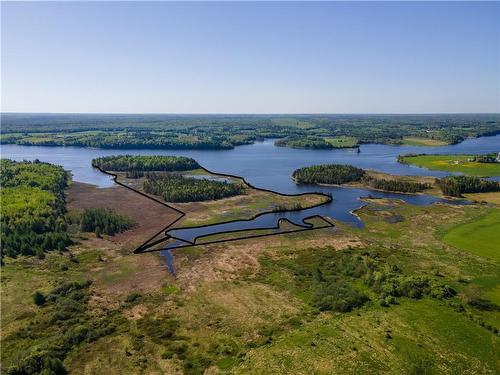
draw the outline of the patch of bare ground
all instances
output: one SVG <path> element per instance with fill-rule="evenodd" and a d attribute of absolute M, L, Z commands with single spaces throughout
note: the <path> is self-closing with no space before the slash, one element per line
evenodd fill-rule
<path fill-rule="evenodd" d="M 191 260 L 180 251 L 176 251 L 176 256 L 177 280 L 182 289 L 189 291 L 196 289 L 196 286 L 204 282 L 210 282 L 226 280 L 234 280 L 240 278 L 243 273 L 250 275 L 254 274 L 259 268 L 258 256 L 265 247 L 263 239 L 249 239 L 222 244 L 205 246 L 203 255 L 197 259 Z"/>
<path fill-rule="evenodd" d="M 147 306 L 143 304 L 138 304 L 129 309 L 124 311 L 123 313 L 126 318 L 130 320 L 135 320 L 139 319 L 143 317 L 147 314 L 149 310 Z"/>

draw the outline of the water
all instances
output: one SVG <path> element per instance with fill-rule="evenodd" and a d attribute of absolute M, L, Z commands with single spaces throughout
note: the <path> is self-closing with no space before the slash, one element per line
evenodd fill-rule
<path fill-rule="evenodd" d="M 92 184 L 102 187 L 109 187 L 113 185 L 112 179 L 91 167 L 91 160 L 96 157 L 123 154 L 148 155 L 172 155 L 192 157 L 208 169 L 217 172 L 241 176 L 254 186 L 291 194 L 305 191 L 301 188 L 296 186 L 290 178 L 293 171 L 298 168 L 315 164 L 330 163 L 352 164 L 361 168 L 372 169 L 396 175 L 417 175 L 441 177 L 450 174 L 446 172 L 432 171 L 414 166 L 397 163 L 396 157 L 400 154 L 415 153 L 451 154 L 456 153 L 479 154 L 500 151 L 500 135 L 495 136 L 470 139 L 456 145 L 438 147 L 392 146 L 376 144 L 361 145 L 359 154 L 353 149 L 325 150 L 306 150 L 275 147 L 274 140 L 268 140 L 250 145 L 239 146 L 232 150 L 117 150 L 89 149 L 73 147 L 53 147 L 6 145 L 1 146 L 2 157 L 18 160 L 39 160 L 61 165 L 65 168 L 72 171 L 74 180 Z"/>
<path fill-rule="evenodd" d="M 110 177 L 91 167 L 91 160 L 96 157 L 123 154 L 148 155 L 171 155 L 192 157 L 206 168 L 214 172 L 241 176 L 249 183 L 256 187 L 268 189 L 282 193 L 293 194 L 308 192 L 317 192 L 332 193 L 334 200 L 329 204 L 284 215 L 278 214 L 263 215 L 258 218 L 259 222 L 251 223 L 247 221 L 230 225 L 235 228 L 245 229 L 254 225 L 275 226 L 278 219 L 287 216 L 292 222 L 303 225 L 303 218 L 315 215 L 328 216 L 358 226 L 363 224 L 350 212 L 362 205 L 359 197 L 371 195 L 375 197 L 404 199 L 409 204 L 425 205 L 444 200 L 426 195 L 412 195 L 380 192 L 364 189 L 296 185 L 291 179 L 291 174 L 295 169 L 316 164 L 331 163 L 349 164 L 366 169 L 372 169 L 396 175 L 414 175 L 442 177 L 450 173 L 430 170 L 398 163 L 396 159 L 399 154 L 416 153 L 453 154 L 457 153 L 478 154 L 500 151 L 500 135 L 467 140 L 459 144 L 439 147 L 395 146 L 375 144 L 361 145 L 359 154 L 354 150 L 349 149 L 329 150 L 306 150 L 278 147 L 274 147 L 274 140 L 268 140 L 250 145 L 239 146 L 232 150 L 111 150 L 70 147 L 50 147 L 7 145 L 1 145 L 1 157 L 17 160 L 39 160 L 61 165 L 72 172 L 74 180 L 107 188 L 114 184 Z M 197 237 L 196 233 L 187 231 L 183 234 L 189 237 Z M 213 229 L 225 229 L 223 226 Z"/>

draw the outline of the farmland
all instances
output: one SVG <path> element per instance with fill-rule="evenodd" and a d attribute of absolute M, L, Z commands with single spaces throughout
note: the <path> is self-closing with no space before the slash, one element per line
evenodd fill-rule
<path fill-rule="evenodd" d="M 481 177 L 500 176 L 500 163 L 483 163 L 471 161 L 473 155 L 419 155 L 417 156 L 405 156 L 401 157 L 401 162 L 406 163 L 433 170 L 462 173 L 466 175 L 477 176 Z"/>

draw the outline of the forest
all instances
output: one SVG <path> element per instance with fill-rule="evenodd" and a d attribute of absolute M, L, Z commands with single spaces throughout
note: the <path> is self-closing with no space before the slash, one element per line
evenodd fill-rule
<path fill-rule="evenodd" d="M 0 159 L 0 168 L 1 200 L 2 201 L 1 216 L 2 257 L 6 256 L 15 257 L 19 254 L 26 255 L 37 255 L 43 259 L 45 251 L 56 250 L 63 250 L 73 242 L 66 232 L 67 226 L 64 216 L 66 211 L 64 190 L 68 185 L 69 177 L 62 167 L 36 161 L 32 162 L 17 162 L 6 159 Z"/>
<path fill-rule="evenodd" d="M 362 182 L 375 189 L 387 191 L 407 193 L 415 193 L 420 192 L 431 187 L 430 184 L 411 181 L 400 179 L 383 179 L 375 178 L 368 176 L 362 178 Z"/>
<path fill-rule="evenodd" d="M 292 177 L 297 183 L 310 184 L 344 184 L 344 183 L 360 181 L 366 174 L 364 170 L 350 165 L 332 164 L 326 164 L 322 165 L 317 165 L 298 169 L 293 172 Z"/>
<path fill-rule="evenodd" d="M 75 146 L 120 149 L 144 148 L 153 149 L 228 149 L 268 138 L 288 138 L 276 144 L 280 146 L 319 148 L 331 148 L 324 138 L 331 137 L 354 137 L 361 143 L 403 144 L 403 137 L 418 137 L 437 140 L 449 143 L 458 143 L 467 138 L 498 134 L 500 130 L 500 116 L 495 114 L 416 115 L 320 115 L 232 115 L 140 115 L 2 114 L 2 134 L 0 142 L 27 145 L 64 146 Z M 307 138 L 302 145 L 297 140 Z"/>
<path fill-rule="evenodd" d="M 456 197 L 462 197 L 462 194 L 467 193 L 472 193 L 491 192 L 500 191 L 500 183 L 495 181 L 491 181 L 472 176 L 448 176 L 448 177 L 437 179 L 437 183 L 444 195 Z"/>
<path fill-rule="evenodd" d="M 167 156 L 153 155 L 155 156 L 142 156 L 121 155 L 117 156 L 110 156 L 93 159 L 92 164 L 93 165 L 107 171 L 127 172 L 148 171 L 183 171 L 196 169 L 200 167 L 198 163 L 193 159 L 185 157 Z"/>
<path fill-rule="evenodd" d="M 135 226 L 135 223 L 129 218 L 123 215 L 118 214 L 111 210 L 103 208 L 87 208 L 78 216 L 77 222 L 80 226 L 80 230 L 83 232 L 94 232 L 99 238 L 101 234 L 112 235 L 125 231 Z"/>
<path fill-rule="evenodd" d="M 234 183 L 230 182 L 205 179 L 187 178 L 180 175 L 173 175 L 161 176 L 150 174 L 143 185 L 144 191 L 151 194 L 161 196 L 166 202 L 195 202 L 209 200 L 214 200 L 244 194 L 244 187 L 239 183 Z"/>

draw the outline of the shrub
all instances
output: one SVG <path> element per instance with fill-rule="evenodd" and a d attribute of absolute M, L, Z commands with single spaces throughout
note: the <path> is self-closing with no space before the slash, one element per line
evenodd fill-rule
<path fill-rule="evenodd" d="M 34 302 L 37 306 L 41 306 L 45 304 L 46 300 L 45 296 L 40 292 L 38 291 L 36 291 L 33 296 L 33 300 Z"/>

